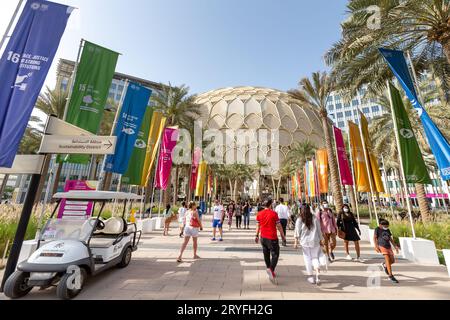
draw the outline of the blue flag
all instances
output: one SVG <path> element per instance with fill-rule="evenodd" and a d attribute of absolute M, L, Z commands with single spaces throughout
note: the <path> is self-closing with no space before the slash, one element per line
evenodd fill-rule
<path fill-rule="evenodd" d="M 117 142 L 115 154 L 107 156 L 105 171 L 124 175 L 128 168 L 129 163 L 144 117 L 152 92 L 152 91 L 136 83 L 130 83 L 128 86 L 115 130 L 114 135 L 117 136 Z"/>
<path fill-rule="evenodd" d="M 48 73 L 73 8 L 66 6 L 42 0 L 28 0 L 19 19 L 11 37 L 0 60 L 0 167 L 11 168 L 16 154 L 25 131 L 33 109 Z"/>
<path fill-rule="evenodd" d="M 444 180 L 450 180 L 450 145 L 441 132 L 433 122 L 424 108 L 420 103 L 409 70 L 403 51 L 392 50 L 381 48 L 379 50 L 385 59 L 405 91 L 414 108 L 417 111 L 422 123 L 429 144 L 433 154 L 435 156 L 441 175 Z"/>

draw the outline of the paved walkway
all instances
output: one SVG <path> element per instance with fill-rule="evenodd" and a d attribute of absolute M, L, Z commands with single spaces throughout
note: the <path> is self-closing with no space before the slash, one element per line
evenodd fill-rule
<path fill-rule="evenodd" d="M 127 269 L 113 269 L 89 280 L 84 290 L 76 299 L 130 299 L 134 300 L 167 299 L 209 300 L 226 299 L 264 300 L 269 299 L 312 299 L 316 300 L 339 299 L 450 299 L 450 280 L 445 267 L 419 266 L 402 260 L 393 268 L 400 283 L 396 285 L 391 283 L 379 266 L 383 259 L 366 243 L 362 243 L 362 257 L 367 259 L 366 263 L 349 262 L 344 259 L 343 243 L 339 242 L 336 254 L 337 261 L 330 266 L 328 272 L 322 275 L 322 283 L 319 287 L 307 283 L 304 274 L 303 258 L 298 250 L 293 249 L 293 241 L 288 242 L 289 248 L 282 248 L 278 270 L 279 283 L 276 287 L 268 280 L 260 247 L 254 244 L 255 230 L 234 230 L 225 233 L 225 241 L 221 243 L 211 241 L 211 228 L 206 228 L 199 239 L 201 260 L 192 260 L 192 245 L 186 251 L 184 263 L 178 264 L 176 260 L 181 243 L 174 225 L 171 231 L 172 236 L 163 237 L 161 230 L 143 237 L 140 248 L 134 255 L 131 263 Z M 42 291 L 34 290 L 25 299 L 56 299 L 55 288 Z M 205 225 L 210 226 L 210 217 L 205 217 Z M 294 231 L 289 231 L 288 236 L 292 239 Z M 0 300 L 6 298 L 0 294 Z"/>

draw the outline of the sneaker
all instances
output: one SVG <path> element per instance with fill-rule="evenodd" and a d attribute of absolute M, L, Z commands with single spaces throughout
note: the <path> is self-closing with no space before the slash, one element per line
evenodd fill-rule
<path fill-rule="evenodd" d="M 221 238 L 220 237 L 219 242 L 222 242 L 224 240 Z"/>
<path fill-rule="evenodd" d="M 351 256 L 349 255 L 347 255 L 346 258 L 346 260 L 351 261 L 353 260 Z"/>
<path fill-rule="evenodd" d="M 394 283 L 398 284 L 399 282 L 394 276 L 390 276 L 389 279 L 390 279 L 392 283 Z"/>
<path fill-rule="evenodd" d="M 357 258 L 353 261 L 363 263 L 365 262 L 365 259 L 363 259 L 360 257 Z"/>
<path fill-rule="evenodd" d="M 315 279 L 312 277 L 308 277 L 307 280 L 310 284 L 315 284 Z"/>
<path fill-rule="evenodd" d="M 216 238 L 212 238 L 211 241 L 216 241 Z"/>
<path fill-rule="evenodd" d="M 328 261 L 330 264 L 333 263 L 333 259 L 332 261 L 331 257 L 328 257 Z"/>
<path fill-rule="evenodd" d="M 333 261 L 335 260 L 335 256 L 333 252 L 332 253 L 331 251 L 330 256 Z"/>
<path fill-rule="evenodd" d="M 382 263 L 381 265 L 384 270 L 384 271 L 388 276 L 389 274 L 389 273 L 385 263 Z"/>
<path fill-rule="evenodd" d="M 277 281 L 275 272 L 270 269 L 267 269 L 267 273 L 269 276 L 270 281 L 274 284 L 277 284 Z"/>
<path fill-rule="evenodd" d="M 316 285 L 320 285 L 320 283 L 321 283 L 319 274 L 316 274 L 316 280 L 315 281 Z"/>

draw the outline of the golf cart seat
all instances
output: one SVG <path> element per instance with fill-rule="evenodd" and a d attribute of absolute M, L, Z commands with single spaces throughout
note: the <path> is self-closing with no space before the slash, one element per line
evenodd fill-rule
<path fill-rule="evenodd" d="M 94 235 L 97 236 L 116 236 L 126 232 L 127 228 L 127 226 L 126 221 L 122 218 L 117 217 L 113 217 L 103 222 L 105 223 L 104 224 L 104 228 L 95 232 Z"/>

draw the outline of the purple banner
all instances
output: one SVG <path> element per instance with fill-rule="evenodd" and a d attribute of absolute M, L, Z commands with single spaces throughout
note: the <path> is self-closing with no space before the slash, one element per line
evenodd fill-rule
<path fill-rule="evenodd" d="M 352 185 L 353 187 L 354 183 L 350 168 L 343 137 L 341 130 L 333 126 L 335 138 L 337 151 L 337 155 L 340 172 L 341 177 L 341 181 L 343 185 Z"/>

